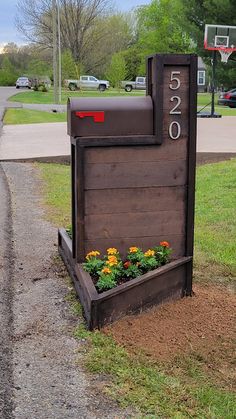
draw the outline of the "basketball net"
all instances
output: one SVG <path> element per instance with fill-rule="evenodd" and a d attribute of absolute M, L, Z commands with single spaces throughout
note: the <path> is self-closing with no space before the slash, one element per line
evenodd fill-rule
<path fill-rule="evenodd" d="M 234 51 L 226 51 L 222 49 L 219 49 L 219 51 L 221 55 L 221 60 L 223 63 L 227 63 L 229 57 L 232 53 Z"/>

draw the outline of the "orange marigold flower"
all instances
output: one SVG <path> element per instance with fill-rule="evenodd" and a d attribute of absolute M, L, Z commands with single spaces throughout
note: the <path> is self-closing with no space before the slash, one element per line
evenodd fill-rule
<path fill-rule="evenodd" d="M 138 248 L 136 247 L 130 247 L 129 250 L 130 253 L 136 253 L 138 250 Z"/>
<path fill-rule="evenodd" d="M 115 248 L 108 248 L 107 251 L 108 255 L 114 255 L 118 253 L 118 250 Z"/>
<path fill-rule="evenodd" d="M 163 242 L 160 242 L 160 246 L 166 247 L 170 247 L 170 246 L 169 242 L 165 241 L 161 241 Z"/>
<path fill-rule="evenodd" d="M 144 256 L 147 257 L 151 257 L 155 255 L 155 251 L 150 249 L 144 253 Z"/>
<path fill-rule="evenodd" d="M 101 272 L 105 274 L 110 274 L 112 272 L 108 267 L 104 267 Z"/>
<path fill-rule="evenodd" d="M 130 261 L 126 261 L 124 264 L 124 268 L 127 269 L 128 269 L 131 264 L 131 262 Z"/>
<path fill-rule="evenodd" d="M 86 256 L 86 258 L 87 260 L 91 258 L 92 257 L 96 257 L 100 255 L 100 252 L 96 251 L 93 251 L 89 252 Z"/>
<path fill-rule="evenodd" d="M 114 266 L 118 264 L 118 260 L 116 256 L 112 255 L 110 256 L 108 256 L 108 261 L 107 259 L 106 264 L 108 264 L 110 266 Z"/>

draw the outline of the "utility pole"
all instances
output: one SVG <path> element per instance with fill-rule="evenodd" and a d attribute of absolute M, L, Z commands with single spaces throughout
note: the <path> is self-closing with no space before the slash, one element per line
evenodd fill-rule
<path fill-rule="evenodd" d="M 60 0 L 57 0 L 57 12 L 58 32 L 58 83 L 59 93 L 58 95 L 59 103 L 61 103 L 61 85 L 62 81 L 61 64 L 61 38 L 60 19 Z"/>
<path fill-rule="evenodd" d="M 57 44 L 57 0 L 52 0 L 52 16 L 53 36 L 53 75 L 54 95 L 54 103 L 57 104 L 59 103 L 58 92 L 58 75 L 57 56 L 58 56 L 57 51 L 58 51 Z"/>

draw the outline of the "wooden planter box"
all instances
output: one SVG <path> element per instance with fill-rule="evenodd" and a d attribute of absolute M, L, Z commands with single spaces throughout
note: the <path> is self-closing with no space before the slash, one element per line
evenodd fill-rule
<path fill-rule="evenodd" d="M 182 257 L 164 266 L 150 272 L 108 291 L 99 294 L 96 289 L 89 274 L 83 270 L 82 265 L 76 262 L 72 255 L 72 242 L 68 235 L 64 229 L 59 229 L 59 252 L 73 280 L 76 291 L 84 310 L 84 314 L 89 328 L 91 330 L 102 327 L 116 320 L 129 313 L 142 311 L 143 309 L 154 305 L 161 304 L 167 300 L 179 298 L 184 296 L 188 276 L 192 269 L 192 257 Z"/>

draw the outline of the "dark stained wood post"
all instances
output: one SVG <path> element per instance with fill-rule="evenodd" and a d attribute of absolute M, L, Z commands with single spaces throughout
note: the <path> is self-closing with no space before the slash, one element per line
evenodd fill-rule
<path fill-rule="evenodd" d="M 68 105 L 68 133 L 71 137 L 72 195 L 72 248 L 64 232 L 59 233 L 59 246 L 60 252 L 75 280 L 75 286 L 83 305 L 88 323 L 91 328 L 100 327 L 128 312 L 160 303 L 169 298 L 192 294 L 192 264 L 193 256 L 196 147 L 197 83 L 197 55 L 176 55 L 158 54 L 147 58 L 147 93 L 145 97 L 127 98 L 92 98 L 70 99 Z M 115 247 L 119 249 L 121 256 L 125 257 L 129 246 L 137 246 L 145 250 L 157 245 L 163 240 L 169 241 L 173 250 L 174 261 L 167 265 L 104 293 L 98 294 L 89 275 L 84 272 L 80 265 L 85 259 L 86 253 L 92 250 L 99 250 L 101 254 L 105 254 L 108 247 Z"/>

